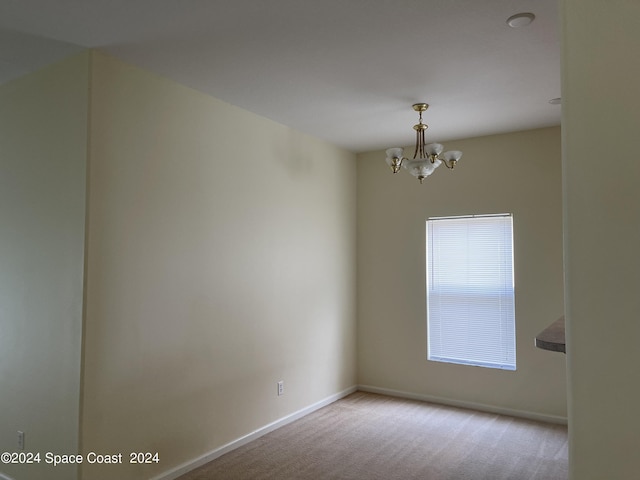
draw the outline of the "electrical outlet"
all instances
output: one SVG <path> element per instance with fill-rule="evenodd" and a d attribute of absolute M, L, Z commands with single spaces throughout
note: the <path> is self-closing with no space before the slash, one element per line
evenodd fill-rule
<path fill-rule="evenodd" d="M 23 431 L 18 431 L 17 440 L 17 444 L 18 450 L 24 450 L 25 446 L 25 435 Z"/>
<path fill-rule="evenodd" d="M 278 381 L 277 384 L 277 392 L 278 396 L 280 396 L 284 394 L 284 382 L 282 381 Z"/>

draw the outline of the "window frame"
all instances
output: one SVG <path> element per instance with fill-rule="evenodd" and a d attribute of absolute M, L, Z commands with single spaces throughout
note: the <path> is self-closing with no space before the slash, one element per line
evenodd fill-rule
<path fill-rule="evenodd" d="M 509 213 L 434 217 L 427 218 L 425 243 L 426 257 L 427 355 L 428 361 L 485 367 L 513 371 L 517 370 L 515 302 L 515 276 L 513 215 Z M 466 228 L 467 235 L 471 228 L 486 228 L 495 220 L 495 232 L 482 230 L 458 242 L 459 237 L 449 237 L 451 245 L 440 244 L 452 232 L 445 232 L 434 240 L 433 228 L 443 229 L 448 227 L 440 221 L 455 221 L 451 230 Z M 448 258 L 449 264 L 434 266 L 434 248 L 438 249 L 437 261 L 441 262 Z M 487 260 L 498 256 L 496 263 L 491 263 L 491 268 L 482 270 Z M 451 281 L 451 276 L 456 277 L 452 285 L 433 287 L 439 282 Z M 478 251 L 479 246 L 470 244 L 475 238 L 482 248 L 495 248 L 495 250 Z M 459 296 L 462 308 L 454 300 L 461 288 L 465 289 Z M 458 278 L 454 273 L 463 267 L 467 269 Z M 451 320 L 455 315 L 462 316 L 461 321 Z M 466 308 L 468 313 L 454 312 Z M 482 336 L 485 344 L 477 343 Z M 460 262 L 458 257 L 465 257 L 465 262 Z M 440 271 L 446 272 L 436 278 Z M 465 251 L 456 251 L 461 247 Z M 471 311 L 480 313 L 471 315 Z M 477 338 L 470 337 L 475 333 Z"/>

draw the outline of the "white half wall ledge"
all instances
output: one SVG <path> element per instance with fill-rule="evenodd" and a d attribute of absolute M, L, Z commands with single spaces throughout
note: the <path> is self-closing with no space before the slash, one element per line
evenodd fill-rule
<path fill-rule="evenodd" d="M 468 409 L 484 412 L 521 418 L 542 422 L 564 425 L 568 425 L 567 417 L 546 414 L 506 408 L 502 407 L 446 398 L 410 392 L 402 391 L 368 385 L 358 385 L 357 390 L 360 391 L 402 398 L 427 402 L 442 405 Z"/>
<path fill-rule="evenodd" d="M 149 480 L 174 480 L 183 475 L 213 460 L 246 444 L 261 437 L 266 434 L 286 425 L 349 395 L 359 390 L 355 385 L 342 391 L 332 395 L 311 405 L 275 421 L 199 457 L 184 463 L 158 476 L 153 477 Z M 1 475 L 0 480 L 4 480 Z M 9 478 L 6 480 L 14 480 Z"/>

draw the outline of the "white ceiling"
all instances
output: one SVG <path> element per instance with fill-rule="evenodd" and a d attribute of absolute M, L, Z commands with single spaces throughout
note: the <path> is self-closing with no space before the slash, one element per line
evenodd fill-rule
<path fill-rule="evenodd" d="M 240 107 L 357 152 L 414 143 L 413 124 L 418 120 L 410 105 L 427 101 L 431 106 L 425 114 L 428 141 L 439 141 L 560 124 L 560 107 L 548 104 L 549 99 L 560 96 L 560 51 L 558 29 L 557 0 L 0 0 L 0 83 L 86 47 L 99 48 L 123 60 L 155 72 Z M 533 12 L 537 19 L 529 26 L 513 30 L 505 24 L 507 17 L 520 12 Z"/>

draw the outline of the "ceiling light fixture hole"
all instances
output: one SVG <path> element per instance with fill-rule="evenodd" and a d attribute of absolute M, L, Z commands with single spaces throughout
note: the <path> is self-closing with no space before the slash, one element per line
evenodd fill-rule
<path fill-rule="evenodd" d="M 520 13 L 513 15 L 507 19 L 506 23 L 513 28 L 518 28 L 530 25 L 535 18 L 535 14 L 527 12 L 525 13 Z"/>

